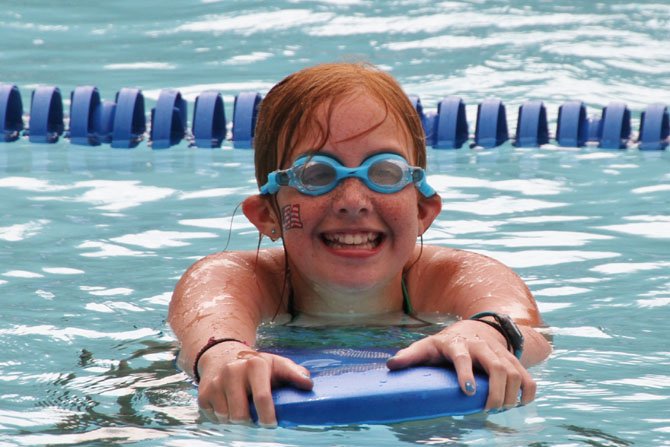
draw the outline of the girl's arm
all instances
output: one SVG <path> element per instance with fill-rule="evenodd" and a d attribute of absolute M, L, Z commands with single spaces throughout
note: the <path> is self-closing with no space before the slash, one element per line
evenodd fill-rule
<path fill-rule="evenodd" d="M 471 395 L 477 391 L 473 372 L 474 368 L 483 369 L 489 376 L 489 395 L 486 407 L 488 410 L 512 407 L 518 404 L 518 391 L 522 390 L 521 403 L 526 404 L 534 399 L 536 386 L 526 368 L 545 359 L 552 350 L 545 338 L 534 329 L 542 324 L 535 300 L 524 282 L 509 268 L 499 262 L 485 256 L 463 251 L 437 247 L 425 247 L 420 260 L 410 273 L 410 294 L 417 297 L 415 308 L 418 312 L 431 312 L 450 313 L 463 319 L 435 335 L 425 338 L 398 352 L 388 363 L 392 370 L 419 363 L 452 363 L 457 373 L 461 387 L 465 393 Z M 492 312 L 508 315 L 515 321 L 524 338 L 524 347 L 521 359 L 517 359 L 507 346 L 507 340 L 498 330 L 482 322 L 467 319 L 480 312 Z M 431 285 L 420 290 L 417 286 L 421 284 Z"/>
<path fill-rule="evenodd" d="M 258 253 L 252 252 L 222 253 L 211 255 L 197 262 L 185 272 L 175 288 L 169 308 L 168 320 L 181 345 L 178 363 L 183 370 L 199 378 L 198 403 L 205 413 L 219 420 L 236 422 L 249 420 L 248 394 L 252 396 L 261 424 L 275 424 L 276 420 L 271 395 L 271 384 L 287 381 L 300 388 L 310 389 L 312 384 L 307 370 L 280 356 L 258 352 L 253 349 L 257 328 L 263 320 L 282 310 L 281 292 L 275 284 L 282 284 L 283 256 L 276 250 L 265 250 Z M 193 370 L 198 357 L 197 371 Z"/>

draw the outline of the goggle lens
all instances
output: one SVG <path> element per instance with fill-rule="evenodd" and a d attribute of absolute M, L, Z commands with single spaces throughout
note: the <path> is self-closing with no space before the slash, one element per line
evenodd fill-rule
<path fill-rule="evenodd" d="M 388 160 L 379 160 L 368 167 L 368 179 L 373 183 L 380 186 L 391 187 L 403 183 L 404 173 L 407 168 L 406 164 L 404 167 L 399 165 L 400 161 Z"/>
<path fill-rule="evenodd" d="M 306 189 L 318 189 L 329 185 L 337 180 L 337 174 L 335 168 L 329 164 L 317 161 L 308 161 L 296 174 Z"/>

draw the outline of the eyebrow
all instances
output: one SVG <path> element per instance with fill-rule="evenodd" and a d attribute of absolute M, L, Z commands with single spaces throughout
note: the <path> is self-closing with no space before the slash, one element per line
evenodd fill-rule
<path fill-rule="evenodd" d="M 383 153 L 387 153 L 397 155 L 405 159 L 409 164 L 409 160 L 406 159 L 405 155 L 404 155 L 400 153 L 396 150 L 387 148 L 383 148 L 385 149 L 381 149 L 374 151 L 375 152 L 369 154 L 363 161 L 363 162 L 376 155 Z"/>
<path fill-rule="evenodd" d="M 342 161 L 338 157 L 333 154 L 331 154 L 320 149 L 310 149 L 297 158 L 295 159 L 297 160 L 301 158 L 307 157 L 309 162 L 314 156 L 318 155 L 322 155 L 327 156 L 335 160 L 342 165 L 343 165 Z"/>
<path fill-rule="evenodd" d="M 340 158 L 333 154 L 324 151 L 320 149 L 310 149 L 295 159 L 294 161 L 304 157 L 308 157 L 308 161 L 312 158 L 317 155 L 322 155 L 327 156 L 335 160 L 344 167 L 345 165 Z M 383 153 L 387 153 L 397 155 L 401 157 L 406 160 L 409 165 L 410 161 L 402 154 L 396 150 L 387 148 L 382 148 L 375 151 L 369 154 L 362 160 L 361 164 L 367 160 L 375 156 Z"/>

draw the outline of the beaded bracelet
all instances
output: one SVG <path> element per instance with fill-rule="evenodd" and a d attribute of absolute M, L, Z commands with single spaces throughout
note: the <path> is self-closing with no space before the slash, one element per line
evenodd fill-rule
<path fill-rule="evenodd" d="M 198 365 L 199 361 L 204 354 L 210 349 L 215 346 L 222 343 L 229 342 L 235 342 L 243 344 L 248 346 L 247 342 L 234 338 L 219 338 L 211 337 L 208 341 L 196 355 L 193 367 L 193 373 L 195 382 L 197 385 L 200 381 L 200 375 L 198 371 Z"/>

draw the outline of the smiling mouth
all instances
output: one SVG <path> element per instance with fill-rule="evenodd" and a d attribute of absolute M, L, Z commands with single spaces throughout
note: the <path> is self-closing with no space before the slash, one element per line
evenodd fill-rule
<path fill-rule="evenodd" d="M 334 249 L 373 249 L 379 246 L 383 239 L 383 234 L 378 232 L 360 232 L 358 233 L 326 233 L 322 234 L 322 239 L 326 245 Z"/>

